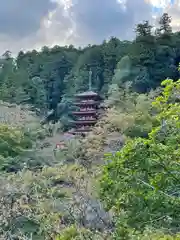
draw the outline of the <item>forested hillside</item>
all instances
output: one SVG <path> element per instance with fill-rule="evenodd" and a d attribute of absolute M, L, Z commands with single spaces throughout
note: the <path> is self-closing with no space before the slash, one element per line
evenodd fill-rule
<path fill-rule="evenodd" d="M 114 37 L 100 45 L 90 45 L 82 49 L 77 49 L 73 46 L 56 46 L 52 48 L 43 47 L 41 51 L 21 52 L 14 59 L 8 51 L 0 59 L 1 66 L 0 73 L 0 110 L 1 114 L 0 131 L 0 239 L 5 240 L 180 240 L 180 234 L 180 81 L 179 77 L 180 67 L 180 32 L 173 33 L 170 26 L 171 20 L 167 14 L 163 14 L 156 29 L 145 22 L 136 26 L 136 39 L 132 41 L 121 41 Z M 105 108 L 98 122 L 89 134 L 85 137 L 66 138 L 64 132 L 72 105 L 73 93 L 88 90 L 89 70 L 92 70 L 92 88 L 102 96 L 102 103 Z M 51 109 L 56 110 L 57 122 L 41 124 L 41 117 Z M 63 139 L 64 148 L 53 154 L 55 144 Z"/>
<path fill-rule="evenodd" d="M 66 100 L 68 97 L 72 97 L 75 92 L 86 90 L 88 87 L 88 80 L 89 70 L 91 69 L 93 73 L 92 78 L 94 90 L 98 91 L 102 96 L 106 96 L 110 83 L 115 82 L 119 85 L 124 85 L 127 81 L 131 83 L 133 89 L 139 92 L 146 92 L 153 88 L 159 86 L 160 82 L 167 77 L 177 79 L 179 75 L 177 69 L 180 58 L 180 32 L 173 33 L 170 26 L 171 18 L 165 13 L 161 18 L 155 32 L 153 27 L 147 22 L 139 24 L 135 27 L 136 37 L 135 41 L 121 41 L 113 36 L 109 41 L 105 41 L 100 45 L 90 45 L 82 49 L 77 49 L 73 46 L 64 46 L 66 47 L 54 46 L 53 48 L 43 47 L 40 52 L 35 50 L 27 52 L 19 52 L 17 58 L 12 58 L 10 52 L 6 52 L 1 59 L 0 86 L 0 99 L 17 103 L 28 102 L 39 108 L 44 109 L 56 108 L 58 102 Z"/>

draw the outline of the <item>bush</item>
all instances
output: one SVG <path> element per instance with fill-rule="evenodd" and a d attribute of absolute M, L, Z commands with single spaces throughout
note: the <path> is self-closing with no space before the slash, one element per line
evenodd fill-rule
<path fill-rule="evenodd" d="M 180 151 L 179 147 L 180 141 L 180 104 L 177 102 L 171 102 L 170 100 L 173 93 L 180 90 L 180 80 L 175 83 L 171 80 L 167 80 L 162 83 L 164 87 L 164 91 L 156 100 L 153 105 L 157 110 L 156 120 L 159 124 L 157 127 L 153 128 L 149 135 L 148 139 L 140 138 L 136 138 L 128 141 L 121 151 L 116 153 L 115 155 L 107 154 L 107 164 L 104 168 L 101 183 L 101 189 L 100 194 L 102 199 L 106 205 L 107 209 L 113 209 L 116 217 L 116 224 L 117 230 L 114 239 L 130 239 L 129 235 L 150 227 L 156 229 L 164 229 L 171 234 L 180 231 L 179 227 L 180 217 L 180 191 L 179 184 L 180 180 L 179 169 L 179 161 Z M 157 239 L 155 237 L 151 239 Z"/>
<path fill-rule="evenodd" d="M 21 160 L 21 163 L 24 156 L 25 156 L 32 147 L 32 143 L 31 139 L 27 136 L 26 135 L 20 127 L 13 127 L 8 125 L 2 124 L 0 126 L 0 169 L 6 171 L 16 171 L 18 167 Z M 17 164 L 17 168 L 16 167 Z"/>
<path fill-rule="evenodd" d="M 150 95 L 144 94 L 138 94 L 131 91 L 130 87 L 124 89 L 120 88 L 117 85 L 113 87 L 114 91 L 110 91 L 108 100 L 104 102 L 109 108 L 107 111 L 105 116 L 101 119 L 100 124 L 105 125 L 106 131 L 111 132 L 116 131 L 127 136 L 132 137 L 146 137 L 151 130 L 153 125 L 155 124 L 154 120 L 152 104 L 151 104 L 153 100 L 157 93 L 152 91 L 148 94 Z"/>

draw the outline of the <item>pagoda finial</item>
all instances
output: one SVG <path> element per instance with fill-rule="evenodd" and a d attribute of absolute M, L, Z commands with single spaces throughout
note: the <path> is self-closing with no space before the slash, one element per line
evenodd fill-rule
<path fill-rule="evenodd" d="M 90 68 L 89 75 L 89 91 L 91 91 L 92 87 L 92 70 Z"/>

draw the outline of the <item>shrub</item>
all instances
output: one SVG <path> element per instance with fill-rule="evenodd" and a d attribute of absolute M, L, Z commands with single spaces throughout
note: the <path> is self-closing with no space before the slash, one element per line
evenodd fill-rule
<path fill-rule="evenodd" d="M 160 124 L 153 128 L 149 135 L 148 139 L 138 138 L 128 141 L 121 151 L 116 153 L 115 155 L 107 154 L 107 164 L 104 168 L 101 183 L 101 188 L 100 195 L 105 204 L 108 209 L 113 209 L 116 217 L 116 223 L 117 231 L 114 239 L 130 239 L 129 234 L 137 231 L 141 231 L 147 227 L 151 227 L 157 229 L 165 229 L 171 236 L 173 232 L 180 231 L 179 227 L 180 217 L 180 190 L 179 185 L 180 181 L 179 168 L 179 163 L 180 151 L 179 147 L 180 141 L 180 105 L 177 101 L 171 102 L 171 97 L 174 92 L 180 91 L 180 80 L 175 83 L 171 80 L 167 80 L 162 83 L 164 90 L 161 95 L 157 97 L 153 105 L 157 110 L 156 121 Z M 156 239 L 154 236 L 152 239 Z"/>

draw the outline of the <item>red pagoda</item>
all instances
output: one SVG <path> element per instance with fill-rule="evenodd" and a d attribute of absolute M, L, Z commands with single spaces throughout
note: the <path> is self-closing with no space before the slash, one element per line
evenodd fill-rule
<path fill-rule="evenodd" d="M 77 120 L 73 121 L 74 129 L 70 132 L 74 134 L 84 135 L 90 131 L 91 131 L 92 127 L 96 124 L 98 116 L 98 112 L 99 98 L 98 94 L 92 91 L 91 90 L 91 75 L 92 73 L 90 72 L 89 91 L 88 91 L 78 94 L 75 95 L 75 106 L 79 108 L 78 110 L 72 112 L 76 119 Z"/>

